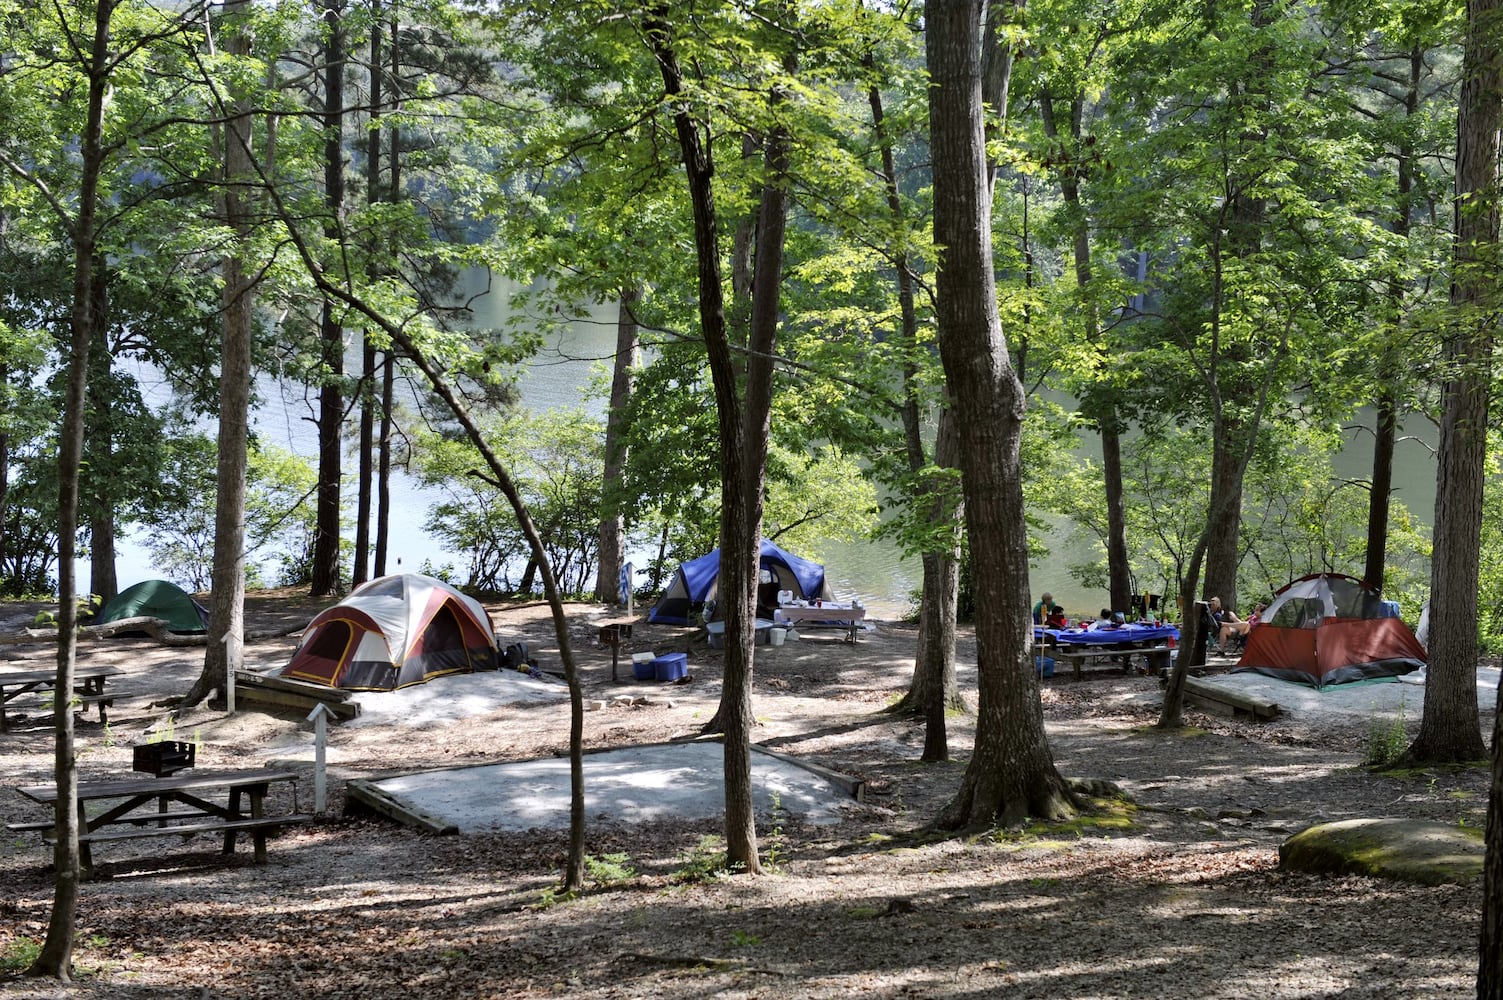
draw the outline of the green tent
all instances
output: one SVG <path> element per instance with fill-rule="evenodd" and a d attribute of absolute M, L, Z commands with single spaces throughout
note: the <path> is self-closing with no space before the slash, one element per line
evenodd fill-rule
<path fill-rule="evenodd" d="M 163 580 L 148 580 L 136 584 L 121 592 L 100 611 L 95 623 L 100 624 L 135 617 L 150 617 L 165 620 L 171 633 L 200 633 L 206 631 L 210 612 L 178 586 Z"/>

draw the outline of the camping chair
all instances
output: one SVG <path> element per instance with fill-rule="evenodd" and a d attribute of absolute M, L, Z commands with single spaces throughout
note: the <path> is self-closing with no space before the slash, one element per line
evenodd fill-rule
<path fill-rule="evenodd" d="M 1208 604 L 1202 602 L 1198 605 L 1201 611 L 1202 623 L 1206 638 L 1206 646 L 1207 652 L 1213 651 L 1219 645 L 1220 625 L 1210 612 Z"/>
<path fill-rule="evenodd" d="M 1135 620 L 1144 620 L 1157 617 L 1160 607 L 1161 596 L 1156 594 L 1135 594 L 1131 597 L 1129 611 Z"/>
<path fill-rule="evenodd" d="M 1208 605 L 1202 604 L 1202 617 L 1206 633 L 1207 651 L 1211 652 L 1217 649 L 1220 642 L 1220 626 L 1210 612 Z M 1237 655 L 1244 651 L 1247 641 L 1247 635 L 1243 633 L 1232 636 L 1230 646 L 1224 655 Z"/>

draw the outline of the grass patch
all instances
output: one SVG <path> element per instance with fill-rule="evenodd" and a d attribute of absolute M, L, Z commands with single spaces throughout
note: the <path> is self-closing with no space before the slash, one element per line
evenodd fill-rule
<path fill-rule="evenodd" d="M 598 887 L 607 887 L 623 883 L 636 877 L 637 871 L 632 867 L 630 855 L 624 852 L 607 854 L 600 856 L 587 855 L 584 859 L 585 876 Z"/>
<path fill-rule="evenodd" d="M 42 950 L 42 941 L 28 937 L 18 937 L 9 943 L 0 954 L 0 971 L 18 973 L 30 967 Z"/>
<path fill-rule="evenodd" d="M 690 884 L 708 881 L 732 874 L 733 870 L 728 864 L 724 839 L 718 835 L 708 834 L 701 836 L 699 842 L 684 855 L 680 867 L 671 874 L 669 880 L 675 884 Z"/>
<path fill-rule="evenodd" d="M 1136 819 L 1138 808 L 1136 804 L 1126 799 L 1084 796 L 1085 807 L 1074 818 L 1058 821 L 1035 820 L 1016 828 L 992 830 L 984 838 L 992 845 L 1050 849 L 1066 848 L 1088 836 L 1130 833 L 1140 828 Z"/>
<path fill-rule="evenodd" d="M 1362 765 L 1372 769 L 1380 769 L 1388 767 L 1401 759 L 1408 747 L 1405 725 L 1404 704 L 1402 698 L 1393 716 L 1375 715 L 1369 719 L 1366 737 L 1363 746 Z"/>

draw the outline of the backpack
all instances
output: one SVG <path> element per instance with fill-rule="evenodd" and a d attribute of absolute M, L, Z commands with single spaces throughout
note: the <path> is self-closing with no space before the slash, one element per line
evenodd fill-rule
<path fill-rule="evenodd" d="M 501 665 L 503 669 L 524 670 L 528 666 L 536 666 L 536 662 L 531 656 L 528 642 L 518 642 L 510 644 L 503 649 L 501 655 Z"/>

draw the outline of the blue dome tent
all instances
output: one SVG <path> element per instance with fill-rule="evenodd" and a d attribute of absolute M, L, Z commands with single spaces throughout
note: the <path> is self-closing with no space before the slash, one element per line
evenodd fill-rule
<path fill-rule="evenodd" d="M 705 555 L 680 565 L 671 582 L 649 614 L 648 621 L 654 623 L 689 625 L 694 614 L 715 597 L 720 566 L 720 553 L 717 549 Z M 772 596 L 781 591 L 791 591 L 795 599 L 834 600 L 826 580 L 824 566 L 792 554 L 763 538 L 761 544 L 760 569 L 771 574 L 771 581 L 759 586 L 759 603 L 776 604 L 776 599 L 764 603 L 761 594 Z"/>

